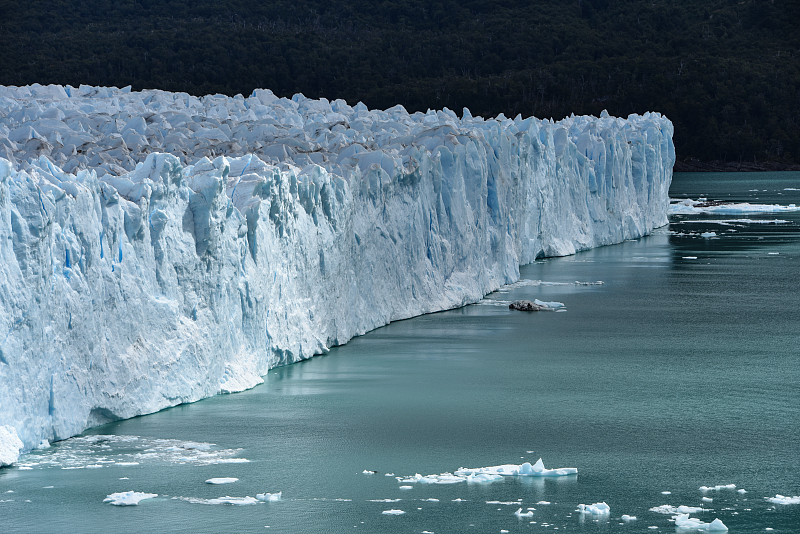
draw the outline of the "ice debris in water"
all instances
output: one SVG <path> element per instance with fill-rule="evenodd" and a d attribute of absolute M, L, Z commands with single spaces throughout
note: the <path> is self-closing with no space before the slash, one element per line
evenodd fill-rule
<path fill-rule="evenodd" d="M 282 491 L 280 492 L 270 493 L 268 492 L 257 494 L 256 497 L 259 501 L 270 502 L 276 502 L 282 500 Z"/>
<path fill-rule="evenodd" d="M 519 507 L 515 513 L 514 511 L 514 515 L 519 518 L 529 518 L 534 516 L 534 511 L 529 509 L 525 512 L 523 512 L 523 508 L 521 506 L 520 509 Z"/>
<path fill-rule="evenodd" d="M 616 117 L 569 117 L 557 122 L 522 117 L 485 119 L 446 110 L 409 114 L 401 105 L 379 111 L 337 100 L 279 97 L 261 89 L 245 98 L 82 86 L 78 88 L 30 86 L 0 88 L 0 255 L 0 323 L 4 342 L 0 362 L 0 425 L 11 426 L 28 450 L 44 439 L 74 435 L 89 427 L 260 384 L 269 369 L 313 356 L 387 322 L 479 301 L 484 295 L 518 279 L 520 264 L 640 237 L 667 223 L 668 191 L 675 159 L 672 122 L 657 113 Z M 58 337 L 70 338 L 68 345 L 51 342 Z M 25 388 L 25 399 L 14 393 Z"/>
<path fill-rule="evenodd" d="M 717 236 L 716 232 L 710 231 L 712 232 L 703 232 L 699 235 L 701 235 L 701 237 L 706 238 L 716 237 Z"/>
<path fill-rule="evenodd" d="M 774 497 L 764 497 L 768 501 L 777 504 L 785 505 L 796 504 L 800 504 L 800 496 L 785 496 L 778 494 Z"/>
<path fill-rule="evenodd" d="M 102 501 L 117 506 L 131 506 L 138 505 L 143 500 L 157 497 L 159 494 L 130 491 L 125 492 L 117 492 L 109 495 Z"/>
<path fill-rule="evenodd" d="M 683 505 L 676 506 L 665 504 L 664 505 L 653 507 L 648 510 L 650 511 L 666 515 L 687 514 L 702 512 L 705 510 L 701 507 L 695 507 Z"/>
<path fill-rule="evenodd" d="M 624 522 L 629 522 L 636 521 L 638 517 L 630 515 L 626 514 L 623 514 L 620 519 Z"/>
<path fill-rule="evenodd" d="M 391 510 L 386 510 L 382 511 L 382 514 L 387 515 L 400 515 L 405 514 L 405 511 L 398 509 L 389 509 Z"/>
<path fill-rule="evenodd" d="M 236 482 L 240 479 L 237 478 L 229 477 L 222 477 L 218 478 L 212 478 L 205 481 L 206 484 L 216 485 L 229 484 Z"/>
<path fill-rule="evenodd" d="M 734 203 L 733 202 L 711 201 L 705 198 L 700 198 L 696 200 L 688 199 L 670 199 L 669 214 L 674 215 L 721 214 L 746 214 L 769 213 L 800 211 L 800 207 L 795 204 L 784 205 L 772 204 Z"/>
<path fill-rule="evenodd" d="M 365 470 L 362 471 L 362 474 L 369 475 L 373 475 L 378 473 L 376 472 L 378 471 L 365 469 Z"/>
<path fill-rule="evenodd" d="M 712 522 L 708 523 L 696 518 L 689 517 L 689 514 L 679 514 L 674 519 L 676 529 L 680 531 L 684 530 L 715 532 L 725 532 L 729 530 L 720 519 L 716 518 Z"/>
<path fill-rule="evenodd" d="M 220 448 L 212 443 L 199 442 L 171 439 L 157 439 L 127 435 L 91 435 L 75 437 L 59 442 L 58 446 L 28 454 L 22 464 L 27 467 L 72 469 L 134 466 L 142 464 L 152 465 L 173 464 L 209 465 L 250 462 L 244 458 L 236 457 L 242 450 Z"/>
<path fill-rule="evenodd" d="M 410 477 L 396 477 L 399 483 L 446 484 L 451 484 L 465 482 L 482 484 L 496 482 L 510 476 L 553 477 L 577 474 L 577 468 L 573 467 L 549 469 L 544 467 L 541 457 L 534 465 L 528 462 L 520 464 L 507 464 L 495 466 L 476 468 L 460 468 L 453 473 L 448 473 L 425 475 L 416 474 Z"/>
<path fill-rule="evenodd" d="M 583 504 L 579 504 L 577 510 L 582 514 L 597 516 L 605 516 L 610 514 L 610 506 L 604 502 L 600 502 L 589 505 Z"/>
<path fill-rule="evenodd" d="M 728 490 L 732 490 L 736 489 L 736 484 L 725 484 L 727 485 L 706 486 L 702 486 L 698 489 L 703 492 L 715 491 Z"/>
<path fill-rule="evenodd" d="M 207 499 L 203 498 L 187 497 L 174 497 L 173 499 L 182 500 L 194 504 L 217 505 L 235 505 L 237 506 L 259 504 L 259 500 L 250 496 L 238 497 L 225 496 L 223 497 Z"/>

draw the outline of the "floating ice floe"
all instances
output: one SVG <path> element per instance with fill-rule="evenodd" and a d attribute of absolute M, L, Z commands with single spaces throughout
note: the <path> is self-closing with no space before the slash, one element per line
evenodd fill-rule
<path fill-rule="evenodd" d="M 630 515 L 626 514 L 623 514 L 620 519 L 624 522 L 629 522 L 636 521 L 638 517 Z"/>
<path fill-rule="evenodd" d="M 369 475 L 374 475 L 378 473 L 376 472 L 378 471 L 365 469 L 365 470 L 362 471 L 362 474 Z"/>
<path fill-rule="evenodd" d="M 715 491 L 728 490 L 732 490 L 736 489 L 736 484 L 725 484 L 727 485 L 706 486 L 702 486 L 698 489 L 703 492 Z"/>
<path fill-rule="evenodd" d="M 737 224 L 787 224 L 792 221 L 781 219 L 762 219 L 740 218 L 738 219 L 708 219 L 686 220 L 680 221 L 681 224 L 716 224 L 726 226 Z"/>
<path fill-rule="evenodd" d="M 666 504 L 659 506 L 650 508 L 649 511 L 661 514 L 667 515 L 686 514 L 697 513 L 705 511 L 702 507 L 695 507 L 683 505 L 675 506 Z"/>
<path fill-rule="evenodd" d="M 30 468 L 97 469 L 105 467 L 172 464 L 211 465 L 250 462 L 244 458 L 236 457 L 242 450 L 221 448 L 212 443 L 167 439 L 156 439 L 126 435 L 90 435 L 71 438 L 60 442 L 58 446 L 34 452 L 26 456 L 23 466 Z"/>
<path fill-rule="evenodd" d="M 533 465 L 528 462 L 521 464 L 509 464 L 477 468 L 460 468 L 453 473 L 447 473 L 427 475 L 416 474 L 409 477 L 395 477 L 402 484 L 412 483 L 431 484 L 454 484 L 462 482 L 480 484 L 486 484 L 496 482 L 510 476 L 553 477 L 577 474 L 577 468 L 564 468 L 546 469 L 541 458 Z"/>
<path fill-rule="evenodd" d="M 386 510 L 382 511 L 382 514 L 387 515 L 401 515 L 406 513 L 405 511 L 398 509 L 389 509 L 391 510 Z"/>
<path fill-rule="evenodd" d="M 598 516 L 606 516 L 610 514 L 610 507 L 606 502 L 600 502 L 589 505 L 583 504 L 579 504 L 577 510 L 580 514 Z"/>
<path fill-rule="evenodd" d="M 700 234 L 701 237 L 706 238 L 716 237 L 717 236 L 716 232 L 704 232 Z"/>
<path fill-rule="evenodd" d="M 524 512 L 522 507 L 520 507 L 514 513 L 515 516 L 519 518 L 529 518 L 534 516 L 534 511 L 530 509 Z"/>
<path fill-rule="evenodd" d="M 229 477 L 222 477 L 218 478 L 212 478 L 205 481 L 206 484 L 216 485 L 229 484 L 236 482 L 240 479 L 237 478 Z"/>
<path fill-rule="evenodd" d="M 117 506 L 131 506 L 138 505 L 142 500 L 154 498 L 159 495 L 155 493 L 148 493 L 132 491 L 125 492 L 117 492 L 109 495 L 102 501 Z"/>
<path fill-rule="evenodd" d="M 387 503 L 392 503 L 399 502 L 403 499 L 396 498 L 398 499 L 385 498 L 387 499 L 372 499 L 368 500 L 368 502 Z"/>
<path fill-rule="evenodd" d="M 703 496 L 705 497 L 701 497 L 701 499 L 703 502 L 707 502 L 709 503 L 713 502 L 713 498 L 707 497 Z"/>
<path fill-rule="evenodd" d="M 696 518 L 689 517 L 689 514 L 679 514 L 674 519 L 676 529 L 681 530 L 706 531 L 711 532 L 725 532 L 729 530 L 720 519 L 716 518 L 712 522 L 708 523 Z"/>
<path fill-rule="evenodd" d="M 696 200 L 688 199 L 670 199 L 669 214 L 674 215 L 720 214 L 747 214 L 787 212 L 800 211 L 800 207 L 794 204 L 785 205 L 775 204 L 763 204 L 739 203 L 716 201 L 710 201 L 705 198 L 700 198 Z"/>
<path fill-rule="evenodd" d="M 560 302 L 545 302 L 535 298 L 533 301 L 527 300 L 518 300 L 510 303 L 508 308 L 521 311 L 559 311 L 565 309 L 565 305 Z"/>
<path fill-rule="evenodd" d="M 778 494 L 774 497 L 765 497 L 766 500 L 775 504 L 786 505 L 796 504 L 800 504 L 800 496 L 785 496 Z"/>
<path fill-rule="evenodd" d="M 182 500 L 193 504 L 216 505 L 234 505 L 238 506 L 259 504 L 259 500 L 250 496 L 240 497 L 225 496 L 223 497 L 209 499 L 190 497 L 175 497 L 172 499 Z"/>
<path fill-rule="evenodd" d="M 257 494 L 256 497 L 259 501 L 268 502 L 276 502 L 282 500 L 282 491 L 280 492 L 270 493 L 268 492 Z"/>

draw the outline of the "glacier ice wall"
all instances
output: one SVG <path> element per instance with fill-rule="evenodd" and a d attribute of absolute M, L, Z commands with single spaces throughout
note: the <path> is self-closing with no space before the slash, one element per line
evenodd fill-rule
<path fill-rule="evenodd" d="M 260 90 L 246 99 L 87 87 L 0 87 L 0 427 L 6 448 L 33 447 L 42 440 L 62 439 L 98 424 L 253 386 L 273 367 L 309 357 L 391 321 L 468 304 L 518 277 L 521 263 L 639 237 L 667 222 L 668 192 L 674 160 L 671 122 L 656 112 L 620 118 L 571 117 L 560 121 L 499 117 L 488 120 L 447 110 L 408 114 L 400 105 L 384 111 L 295 95 L 290 101 Z"/>

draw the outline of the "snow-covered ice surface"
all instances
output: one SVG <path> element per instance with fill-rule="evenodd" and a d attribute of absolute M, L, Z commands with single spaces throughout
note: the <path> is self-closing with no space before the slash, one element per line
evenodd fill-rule
<path fill-rule="evenodd" d="M 656 113 L 618 118 L 570 117 L 558 122 L 504 117 L 489 120 L 448 110 L 409 114 L 400 105 L 384 111 L 298 96 L 286 100 L 260 89 L 247 98 L 216 95 L 201 98 L 159 91 L 34 85 L 29 87 L 0 87 L 0 256 L 0 424 L 5 429 L 0 446 L 4 456 L 20 439 L 28 450 L 43 440 L 61 440 L 95 425 L 257 385 L 270 368 L 308 358 L 391 321 L 479 301 L 486 294 L 519 278 L 519 264 L 639 237 L 666 223 L 674 154 L 671 121 Z"/>
<path fill-rule="evenodd" d="M 159 494 L 131 491 L 119 492 L 108 495 L 103 501 L 112 505 L 119 506 L 131 506 L 138 505 L 143 500 L 157 497 Z"/>

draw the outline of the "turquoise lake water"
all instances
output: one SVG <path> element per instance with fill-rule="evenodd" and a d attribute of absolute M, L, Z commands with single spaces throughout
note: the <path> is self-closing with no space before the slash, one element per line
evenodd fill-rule
<path fill-rule="evenodd" d="M 522 282 L 491 295 L 476 305 L 390 324 L 311 360 L 271 371 L 259 388 L 96 428 L 79 437 L 24 456 L 17 467 L 0 470 L 0 532 L 384 532 L 391 533 L 546 532 L 677 532 L 670 516 L 650 510 L 661 505 L 703 507 L 691 516 L 708 523 L 719 517 L 733 533 L 800 532 L 800 504 L 776 505 L 764 498 L 800 493 L 800 212 L 772 214 L 672 217 L 671 224 L 642 239 L 522 267 Z M 800 204 L 800 173 L 685 174 L 675 174 L 671 196 L 769 204 Z M 405 484 L 388 475 L 440 474 L 457 469 L 536 461 L 540 456 L 547 467 L 576 467 L 579 475 L 547 479 L 511 477 L 489 484 Z M 567 312 L 522 313 L 507 309 L 508 301 L 521 298 L 564 302 Z M 107 495 L 130 490 L 159 494 L 137 506 L 119 507 L 102 502 Z M 240 497 L 282 491 L 281 501 L 244 505 L 209 504 L 224 496 Z M 612 511 L 608 517 L 581 516 L 577 505 L 607 502 Z M 211 477 L 237 477 L 237 483 L 215 486 L 203 482 Z M 699 487 L 736 484 L 736 488 L 701 492 Z M 532 517 L 515 517 L 516 509 L 534 508 Z M 621 522 L 622 514 L 637 516 L 635 521 Z"/>

